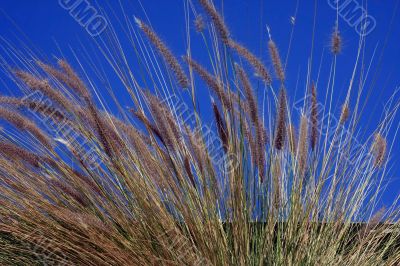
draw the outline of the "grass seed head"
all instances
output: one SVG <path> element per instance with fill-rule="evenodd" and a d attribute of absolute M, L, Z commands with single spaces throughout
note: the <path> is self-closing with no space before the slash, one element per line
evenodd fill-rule
<path fill-rule="evenodd" d="M 278 49 L 274 41 L 271 39 L 270 41 L 269 39 L 268 45 L 270 56 L 277 76 L 281 82 L 284 82 L 285 78 L 285 75 L 283 67 L 279 53 Z"/>
<path fill-rule="evenodd" d="M 280 150 L 284 147 L 287 133 L 287 109 L 286 90 L 282 87 L 280 90 L 278 102 L 278 107 L 277 111 L 278 113 L 277 117 L 276 124 L 275 136 L 274 145 L 276 149 Z"/>
<path fill-rule="evenodd" d="M 374 137 L 374 141 L 372 145 L 372 152 L 374 156 L 375 160 L 374 161 L 374 166 L 377 167 L 381 167 L 384 165 L 385 161 L 387 145 L 386 139 L 379 133 L 376 133 Z"/>
<path fill-rule="evenodd" d="M 336 55 L 340 53 L 342 48 L 342 39 L 338 30 L 334 30 L 331 37 L 331 49 L 332 53 Z"/>
<path fill-rule="evenodd" d="M 178 83 L 182 88 L 189 88 L 190 84 L 189 80 L 183 70 L 177 59 L 156 33 L 147 25 L 143 22 L 137 18 L 135 18 L 136 22 L 138 26 L 143 32 L 165 60 L 168 65 L 175 75 Z"/>

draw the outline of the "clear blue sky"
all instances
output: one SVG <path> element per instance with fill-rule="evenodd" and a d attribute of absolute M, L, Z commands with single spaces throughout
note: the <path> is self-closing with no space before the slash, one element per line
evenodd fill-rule
<path fill-rule="evenodd" d="M 67 11 L 62 8 L 57 0 L 1 0 L 0 5 L 0 35 L 2 39 L 0 46 L 4 43 L 4 39 L 12 42 L 16 48 L 22 48 L 23 44 L 17 40 L 21 39 L 29 46 L 35 45 L 34 51 L 45 58 L 51 59 L 53 55 L 58 56 L 64 55 L 68 58 L 73 58 L 70 48 L 74 49 L 78 54 L 83 51 L 82 44 L 89 50 L 93 48 L 93 43 L 88 33 Z M 371 90 L 361 124 L 365 125 L 366 133 L 371 133 L 380 118 L 384 104 L 400 84 L 400 27 L 399 0 L 368 0 L 369 15 L 375 19 L 377 27 L 368 35 L 365 54 L 367 68 L 370 59 L 374 56 L 367 81 L 366 91 Z M 292 104 L 301 97 L 295 93 L 296 82 L 299 78 L 299 91 L 304 91 L 304 87 L 307 70 L 307 61 L 310 56 L 314 13 L 316 12 L 315 36 L 313 65 L 311 78 L 316 80 L 323 50 L 325 50 L 319 81 L 319 100 L 323 102 L 331 61 L 329 50 L 330 36 L 335 22 L 336 12 L 329 5 L 327 0 L 310 1 L 302 0 L 299 4 L 293 41 L 287 68 L 287 87 L 290 100 Z M 268 56 L 266 47 L 267 37 L 265 25 L 270 25 L 272 36 L 280 49 L 282 57 L 286 57 L 291 29 L 290 17 L 295 15 L 296 0 L 250 0 L 232 0 L 226 1 L 216 0 L 215 3 L 219 10 L 223 8 L 225 18 L 234 38 L 246 45 L 268 63 Z M 185 42 L 184 11 L 183 0 L 143 0 L 142 4 L 154 28 L 176 54 L 184 54 Z M 358 33 L 343 18 L 339 17 L 339 27 L 343 40 L 343 50 L 339 57 L 336 82 L 335 103 L 341 104 L 348 86 L 355 59 L 358 43 Z M 400 191 L 400 141 L 395 141 L 392 156 L 392 165 L 390 186 L 383 199 L 383 203 L 388 204 Z M 96 9 L 104 8 L 111 18 L 110 24 L 118 23 L 110 11 L 114 10 L 117 17 L 121 18 L 119 1 L 87 0 Z M 120 0 L 125 9 L 126 14 L 145 18 L 142 7 L 137 0 Z M 4 85 L 0 92 L 8 95 L 12 87 L 6 77 L 0 73 L 0 80 Z M 117 98 L 128 105 L 125 93 L 116 89 Z M 199 101 L 208 101 L 208 94 L 203 94 Z M 201 10 L 195 0 L 193 0 L 197 10 Z M 201 61 L 201 54 L 193 56 Z M 5 51 L 1 48 L 0 55 L 4 56 Z M 395 122 L 396 128 L 399 123 L 399 116 Z M 387 139 L 392 140 L 392 132 Z M 367 92 L 362 96 L 366 100 Z M 353 0 L 360 3 L 365 1 Z M 315 1 L 317 6 L 315 11 Z"/>

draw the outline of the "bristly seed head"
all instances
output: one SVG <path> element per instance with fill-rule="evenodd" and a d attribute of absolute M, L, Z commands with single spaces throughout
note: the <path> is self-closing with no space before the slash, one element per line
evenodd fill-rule
<path fill-rule="evenodd" d="M 213 5 L 211 4 L 209 0 L 199 0 L 200 3 L 203 7 L 206 12 L 210 17 L 213 22 L 218 33 L 223 43 L 227 44 L 230 38 L 230 33 L 222 17 L 217 11 Z"/>
<path fill-rule="evenodd" d="M 37 63 L 43 70 L 56 79 L 70 88 L 80 97 L 84 99 L 89 98 L 90 94 L 85 85 L 70 65 L 64 60 L 58 60 L 58 64 L 62 70 L 61 71 L 52 66 L 51 66 L 39 61 Z"/>
<path fill-rule="evenodd" d="M 10 159 L 14 159 L 18 158 L 26 162 L 35 167 L 39 167 L 39 163 L 42 159 L 37 155 L 12 143 L 1 141 L 0 144 L 0 154 L 4 155 Z"/>
<path fill-rule="evenodd" d="M 256 98 L 247 75 L 243 68 L 241 67 L 236 63 L 235 64 L 235 69 L 238 74 L 239 79 L 242 85 L 245 96 L 246 96 L 247 102 L 248 107 L 247 108 L 249 112 L 249 115 L 252 121 L 253 125 L 255 125 L 259 122 L 258 119 L 258 110 Z"/>
<path fill-rule="evenodd" d="M 277 76 L 281 82 L 284 82 L 285 78 L 285 75 L 281 60 L 278 49 L 274 41 L 271 39 L 270 41 L 269 39 L 268 46 L 269 50 L 271 59 Z"/>
<path fill-rule="evenodd" d="M 345 103 L 342 107 L 340 118 L 340 124 L 343 125 L 347 120 L 350 114 L 350 112 L 349 107 L 347 103 Z"/>
<path fill-rule="evenodd" d="M 28 132 L 35 136 L 37 140 L 39 140 L 42 145 L 49 149 L 52 149 L 52 146 L 50 138 L 38 127 L 26 117 L 22 116 L 18 112 L 11 109 L 11 110 L 6 109 L 2 107 L 0 107 L 0 119 L 4 119 L 5 120 L 17 128 Z"/>
<path fill-rule="evenodd" d="M 68 98 L 64 96 L 64 94 L 57 91 L 51 86 L 47 80 L 41 79 L 37 77 L 36 77 L 29 73 L 24 71 L 16 71 L 15 74 L 18 78 L 22 80 L 31 90 L 38 90 L 65 110 L 67 110 L 71 111 L 75 109 L 73 104 Z"/>
<path fill-rule="evenodd" d="M 261 61 L 260 59 L 259 59 L 245 47 L 236 42 L 232 40 L 229 40 L 228 45 L 228 46 L 234 50 L 250 64 L 254 69 L 256 73 L 263 81 L 269 85 L 271 84 L 272 80 L 271 76 L 269 72 L 265 67 Z"/>
<path fill-rule="evenodd" d="M 299 141 L 298 144 L 298 156 L 297 154 L 298 162 L 298 166 L 300 177 L 304 176 L 307 165 L 308 149 L 308 142 L 307 144 L 308 136 L 308 118 L 304 115 L 302 115 L 300 123 Z"/>
<path fill-rule="evenodd" d="M 189 80 L 187 77 L 178 61 L 169 49 L 154 31 L 147 25 L 137 18 L 135 17 L 136 22 L 139 27 L 159 52 L 175 75 L 178 83 L 183 89 L 189 88 L 190 84 Z"/>
<path fill-rule="evenodd" d="M 192 173 L 189 157 L 187 156 L 185 156 L 184 161 L 184 167 L 188 176 L 190 181 L 191 181 L 191 185 L 195 188 L 196 188 L 196 185 L 193 173 Z"/>
<path fill-rule="evenodd" d="M 284 147 L 287 131 L 286 125 L 287 107 L 286 96 L 286 92 L 284 88 L 281 88 L 279 96 L 278 115 L 277 114 L 276 129 L 274 145 L 276 149 L 280 150 Z"/>
<path fill-rule="evenodd" d="M 228 137 L 228 133 L 224 119 L 219 110 L 217 105 L 216 104 L 212 98 L 212 106 L 214 114 L 216 121 L 218 132 L 223 145 L 224 151 L 227 152 L 229 143 L 227 142 L 229 141 Z"/>
<path fill-rule="evenodd" d="M 375 158 L 374 165 L 376 167 L 381 167 L 384 163 L 386 154 L 387 144 L 386 140 L 380 133 L 376 133 L 374 138 L 374 142 L 372 146 L 372 152 Z"/>
<path fill-rule="evenodd" d="M 293 124 L 290 124 L 288 128 L 289 144 L 290 152 L 291 150 L 292 154 L 296 154 L 297 146 L 296 132 L 295 128 Z"/>
<path fill-rule="evenodd" d="M 199 33 L 204 31 L 205 27 L 205 23 L 203 17 L 201 15 L 197 15 L 199 16 L 196 16 L 196 18 L 194 22 L 196 31 Z"/>
<path fill-rule="evenodd" d="M 232 104 L 229 96 L 224 89 L 224 84 L 216 77 L 211 74 L 201 65 L 191 58 L 186 56 L 182 58 L 188 63 L 188 64 L 203 80 L 207 85 L 218 97 L 224 108 L 228 109 L 226 110 L 231 110 L 232 106 Z"/>
<path fill-rule="evenodd" d="M 335 29 L 333 33 L 332 32 L 331 43 L 331 49 L 332 53 L 336 55 L 340 53 L 341 52 L 342 42 L 342 40 L 339 31 Z"/>

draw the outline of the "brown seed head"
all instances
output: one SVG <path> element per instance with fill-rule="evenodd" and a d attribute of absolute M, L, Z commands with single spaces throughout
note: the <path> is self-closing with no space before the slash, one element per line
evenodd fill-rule
<path fill-rule="evenodd" d="M 39 61 L 38 64 L 41 68 L 60 82 L 63 83 L 73 90 L 76 94 L 84 99 L 90 98 L 90 95 L 83 81 L 79 77 L 70 65 L 63 59 L 58 60 L 58 64 L 62 70 L 61 71 L 52 66 L 43 63 Z"/>
<path fill-rule="evenodd" d="M 286 96 L 286 92 L 284 88 L 281 88 L 279 96 L 278 115 L 277 114 L 276 129 L 275 136 L 274 145 L 276 149 L 280 150 L 284 147 L 287 131 L 286 125 L 287 107 Z"/>
<path fill-rule="evenodd" d="M 268 45 L 270 55 L 275 71 L 277 76 L 281 82 L 284 82 L 285 78 L 285 75 L 281 60 L 278 49 L 274 41 L 273 40 L 269 40 Z"/>
<path fill-rule="evenodd" d="M 142 112 L 138 111 L 131 110 L 132 114 L 149 129 L 163 144 L 166 145 L 166 144 L 161 134 L 161 133 L 157 127 L 157 126 L 150 122 L 149 120 Z"/>
<path fill-rule="evenodd" d="M 339 31 L 335 30 L 334 31 L 332 34 L 331 41 L 331 49 L 332 53 L 336 55 L 341 52 L 342 40 Z"/>
<path fill-rule="evenodd" d="M 1 96 L 0 99 L 0 104 L 10 105 L 18 107 L 21 105 L 23 101 L 19 98 L 5 96 Z"/>
<path fill-rule="evenodd" d="M 212 106 L 214 114 L 215 120 L 216 118 L 216 123 L 219 135 L 223 145 L 225 152 L 227 152 L 228 146 L 228 132 L 225 124 L 224 119 L 221 114 L 217 106 L 213 100 L 212 102 Z"/>
<path fill-rule="evenodd" d="M 37 155 L 26 150 L 12 143 L 1 141 L 0 144 L 0 153 L 8 157 L 9 158 L 13 159 L 17 158 L 22 160 L 28 163 L 33 166 L 38 167 L 41 160 L 41 158 Z"/>
<path fill-rule="evenodd" d="M 248 61 L 248 62 L 254 69 L 257 74 L 262 80 L 268 84 L 271 84 L 272 80 L 270 75 L 268 71 L 260 60 L 246 48 L 243 46 L 232 40 L 229 40 L 228 45 L 230 47 L 234 50 L 241 56 Z"/>
<path fill-rule="evenodd" d="M 204 31 L 205 27 L 205 23 L 203 17 L 201 15 L 197 15 L 199 16 L 196 16 L 196 18 L 194 22 L 197 33 L 198 31 L 199 33 Z"/>
<path fill-rule="evenodd" d="M 247 75 L 242 67 L 241 67 L 237 64 L 235 64 L 235 68 L 238 74 L 239 79 L 242 85 L 245 96 L 246 96 L 248 108 L 245 108 L 249 110 L 249 115 L 252 121 L 253 125 L 257 125 L 258 121 L 258 111 L 257 102 L 254 93 Z"/>
<path fill-rule="evenodd" d="M 83 206 L 87 206 L 88 205 L 88 201 L 87 200 L 83 195 L 83 194 L 79 192 L 75 189 L 69 185 L 62 181 L 54 179 L 49 180 L 49 182 L 52 186 L 56 188 L 66 195 L 70 197 L 78 203 Z"/>
<path fill-rule="evenodd" d="M 229 30 L 228 29 L 221 15 L 216 11 L 215 7 L 211 4 L 209 0 L 199 0 L 200 3 L 203 7 L 206 12 L 210 17 L 214 25 L 217 30 L 220 37 L 223 43 L 227 44 L 229 40 L 230 36 Z"/>
<path fill-rule="evenodd" d="M 34 76 L 27 72 L 22 71 L 18 71 L 14 74 L 19 78 L 31 89 L 33 90 L 37 90 L 41 92 L 56 104 L 57 104 L 63 108 L 63 109 L 71 111 L 75 109 L 74 104 L 61 93 L 50 86 L 49 82 L 46 80 L 40 79 Z"/>
<path fill-rule="evenodd" d="M 289 147 L 292 154 L 296 154 L 297 149 L 297 145 L 296 132 L 295 128 L 293 124 L 290 124 L 288 128 L 289 142 Z"/>
<path fill-rule="evenodd" d="M 191 183 L 194 186 L 192 187 L 196 187 L 196 186 L 193 173 L 192 172 L 189 158 L 187 157 L 189 156 L 185 156 L 184 163 L 184 167 Z"/>
<path fill-rule="evenodd" d="M 180 142 L 180 135 L 178 127 L 174 120 L 174 119 L 169 109 L 161 102 L 159 98 L 149 93 L 146 93 L 146 99 L 148 100 L 151 113 L 158 129 L 167 147 L 171 148 L 175 148 Z"/>
<path fill-rule="evenodd" d="M 90 115 L 88 120 L 93 122 L 93 127 L 97 133 L 99 137 L 100 142 L 103 146 L 105 154 L 111 159 L 114 159 L 116 154 L 120 154 L 122 146 L 122 141 L 118 134 L 102 115 L 92 102 L 88 101 L 88 106 Z"/>
<path fill-rule="evenodd" d="M 4 119 L 5 120 L 17 128 L 28 132 L 35 136 L 37 140 L 39 140 L 46 148 L 51 149 L 51 146 L 52 147 L 50 138 L 39 128 L 33 123 L 25 117 L 21 115 L 17 112 L 13 110 L 9 110 L 2 107 L 0 107 L 0 119 Z"/>
<path fill-rule="evenodd" d="M 175 75 L 179 85 L 183 88 L 189 88 L 190 83 L 186 75 L 183 70 L 178 61 L 169 49 L 154 31 L 147 25 L 140 20 L 135 17 L 136 22 L 140 28 L 154 46 L 159 52 Z"/>
<path fill-rule="evenodd" d="M 347 120 L 350 114 L 348 113 L 350 113 L 348 104 L 347 103 L 342 106 L 342 109 L 340 117 L 340 124 L 343 125 Z"/>
<path fill-rule="evenodd" d="M 224 89 L 224 87 L 221 81 L 211 74 L 202 66 L 198 63 L 189 57 L 184 57 L 184 59 L 194 71 L 198 73 L 198 74 L 213 92 L 215 93 L 222 104 L 226 109 L 231 110 L 232 105 L 229 97 Z"/>
<path fill-rule="evenodd" d="M 375 158 L 374 165 L 376 167 L 381 167 L 384 163 L 386 154 L 387 144 L 386 140 L 380 133 L 376 133 L 374 138 L 374 142 L 372 146 L 372 152 Z"/>
<path fill-rule="evenodd" d="M 268 140 L 267 139 L 267 135 L 266 130 L 263 125 L 262 121 L 258 121 L 258 125 L 256 128 L 256 138 L 258 165 L 259 175 L 262 183 L 264 181 L 265 175 L 265 147 Z"/>
<path fill-rule="evenodd" d="M 300 177 L 304 176 L 307 165 L 308 151 L 308 118 L 304 115 L 302 115 L 300 123 L 299 141 L 298 144 L 298 156 L 297 154 L 298 160 L 298 166 Z"/>

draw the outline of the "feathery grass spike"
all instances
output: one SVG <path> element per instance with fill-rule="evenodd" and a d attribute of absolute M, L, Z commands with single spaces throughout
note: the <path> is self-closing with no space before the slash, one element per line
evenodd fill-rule
<path fill-rule="evenodd" d="M 268 45 L 269 51 L 274 68 L 277 76 L 281 82 L 284 82 L 285 78 L 285 75 L 281 60 L 278 49 L 274 41 L 272 39 L 268 41 Z"/>
<path fill-rule="evenodd" d="M 153 30 L 147 25 L 139 19 L 135 17 L 135 21 L 140 29 L 141 29 L 148 38 L 153 45 L 154 45 L 165 60 L 171 69 L 174 73 L 179 85 L 183 88 L 189 88 L 190 83 L 188 79 L 181 66 L 176 58 L 169 49 Z"/>
<path fill-rule="evenodd" d="M 280 90 L 278 102 L 277 116 L 276 125 L 275 137 L 274 144 L 276 149 L 280 150 L 284 147 L 287 134 L 287 109 L 286 90 L 282 87 Z"/>

